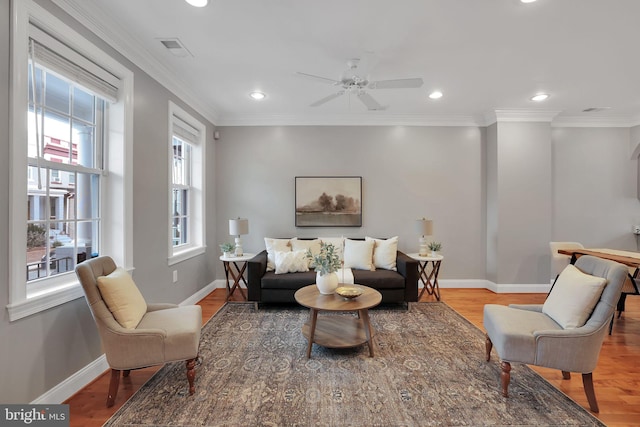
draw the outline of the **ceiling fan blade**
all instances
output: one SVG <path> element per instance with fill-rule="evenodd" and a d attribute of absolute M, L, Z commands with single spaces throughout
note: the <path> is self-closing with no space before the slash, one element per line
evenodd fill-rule
<path fill-rule="evenodd" d="M 422 78 L 411 78 L 409 79 L 404 79 L 384 80 L 371 82 L 368 86 L 368 88 L 373 89 L 386 89 L 409 88 L 418 88 L 422 86 L 423 82 Z"/>
<path fill-rule="evenodd" d="M 332 94 L 317 101 L 309 105 L 312 107 L 316 107 L 326 103 L 334 99 L 343 95 L 345 91 L 339 91 L 339 92 Z"/>
<path fill-rule="evenodd" d="M 306 73 L 301 72 L 297 72 L 298 75 L 316 80 L 326 83 L 330 83 L 336 85 L 342 84 L 341 83 L 341 82 L 337 80 L 323 77 Z"/>
<path fill-rule="evenodd" d="M 357 94 L 357 95 L 360 100 L 368 109 L 373 111 L 376 110 L 384 110 L 385 108 L 376 101 L 372 96 L 365 92 L 362 92 Z"/>

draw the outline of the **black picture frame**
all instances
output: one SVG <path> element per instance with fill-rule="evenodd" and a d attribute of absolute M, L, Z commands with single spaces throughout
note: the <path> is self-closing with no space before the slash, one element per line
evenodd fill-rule
<path fill-rule="evenodd" d="M 362 177 L 358 176 L 296 176 L 295 181 L 295 227 L 362 227 Z"/>

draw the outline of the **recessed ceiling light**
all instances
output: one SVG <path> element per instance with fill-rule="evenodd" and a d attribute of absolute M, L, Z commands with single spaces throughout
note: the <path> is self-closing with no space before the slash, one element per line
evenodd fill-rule
<path fill-rule="evenodd" d="M 519 0 L 523 3 L 532 3 L 538 0 Z"/>
<path fill-rule="evenodd" d="M 439 99 L 443 97 L 443 93 L 441 91 L 437 91 L 437 90 L 430 93 L 428 97 L 431 99 Z"/>
<path fill-rule="evenodd" d="M 258 91 L 254 91 L 249 94 L 252 99 L 257 100 L 261 100 L 267 97 L 266 96 L 264 93 Z"/>
<path fill-rule="evenodd" d="M 534 101 L 538 102 L 546 100 L 549 96 L 548 94 L 543 93 L 539 93 L 534 96 L 530 98 L 533 102 Z"/>
<path fill-rule="evenodd" d="M 208 4 L 208 0 L 185 0 L 187 3 L 195 7 L 203 7 L 207 5 Z"/>

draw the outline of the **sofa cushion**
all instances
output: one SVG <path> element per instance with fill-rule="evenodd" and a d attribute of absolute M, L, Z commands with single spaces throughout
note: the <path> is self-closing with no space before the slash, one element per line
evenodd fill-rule
<path fill-rule="evenodd" d="M 354 279 L 354 283 L 359 284 L 377 289 L 386 289 L 405 288 L 405 280 L 403 276 L 395 271 L 379 269 L 374 271 L 360 270 L 353 270 Z"/>
<path fill-rule="evenodd" d="M 267 252 L 267 271 L 271 271 L 275 270 L 275 251 L 291 251 L 291 246 L 290 239 L 281 239 L 267 238 L 265 237 L 264 239 Z"/>
<path fill-rule="evenodd" d="M 304 272 L 309 271 L 309 265 L 305 250 L 299 250 L 295 251 L 275 251 L 275 274 L 283 274 L 297 272 Z"/>
<path fill-rule="evenodd" d="M 344 268 L 347 268 L 363 270 L 374 270 L 375 268 L 373 264 L 373 253 L 374 241 L 363 241 L 359 240 L 345 239 L 344 254 Z"/>
<path fill-rule="evenodd" d="M 301 240 L 295 237 L 291 239 L 291 243 L 292 251 L 297 251 L 301 250 L 305 251 L 310 250 L 312 255 L 316 255 L 320 253 L 321 247 L 321 243 L 320 239 L 305 240 Z M 309 269 L 315 268 L 315 263 L 310 259 L 306 259 Z"/>
<path fill-rule="evenodd" d="M 261 279 L 261 289 L 283 289 L 296 290 L 308 285 L 315 284 L 316 280 L 316 273 L 312 271 L 307 272 L 300 272 L 277 275 L 273 272 L 266 272 Z"/>
<path fill-rule="evenodd" d="M 398 241 L 398 236 L 387 239 L 377 239 L 369 237 L 365 237 L 365 241 L 374 241 L 373 258 L 373 263 L 375 268 L 391 270 L 397 270 L 396 262 Z"/>

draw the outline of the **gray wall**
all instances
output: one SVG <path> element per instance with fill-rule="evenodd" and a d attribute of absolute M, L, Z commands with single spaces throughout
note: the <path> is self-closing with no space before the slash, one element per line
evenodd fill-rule
<path fill-rule="evenodd" d="M 638 158 L 632 158 L 632 147 L 635 145 L 630 142 L 630 130 L 626 128 L 562 128 L 553 130 L 554 187 L 553 202 L 553 239 L 559 241 L 578 241 L 589 247 L 608 247 L 629 250 L 637 250 L 635 238 L 631 232 L 633 224 L 640 224 L 640 203 L 637 197 L 637 184 Z"/>
<path fill-rule="evenodd" d="M 400 236 L 400 249 L 408 252 L 417 250 L 417 237 L 413 223 L 416 218 L 426 216 L 434 219 L 435 239 L 443 242 L 445 259 L 441 271 L 441 279 L 485 279 L 500 285 L 544 285 L 550 281 L 549 241 L 560 240 L 582 241 L 586 246 L 636 250 L 635 238 L 631 233 L 631 224 L 640 223 L 640 203 L 636 197 L 636 176 L 638 161 L 631 158 L 630 130 L 620 128 L 552 128 L 549 123 L 525 123 L 502 122 L 485 128 L 459 127 L 315 127 L 293 126 L 261 127 L 221 127 L 221 140 L 216 141 L 216 176 L 218 180 L 216 203 L 218 243 L 229 241 L 227 219 L 238 216 L 248 217 L 251 232 L 243 238 L 245 251 L 258 252 L 264 248 L 263 237 L 309 236 Z M 303 175 L 354 175 L 363 177 L 363 228 L 294 228 L 294 177 Z"/>
<path fill-rule="evenodd" d="M 212 281 L 217 264 L 211 260 L 217 256 L 217 250 L 170 267 L 167 263 L 168 183 L 168 101 L 172 100 L 207 125 L 207 144 L 213 148 L 213 126 L 150 77 L 103 43 L 48 1 L 39 1 L 40 4 L 134 72 L 134 115 L 133 190 L 134 194 L 133 219 L 134 278 L 147 300 L 179 303 Z M 8 303 L 8 232 L 9 228 L 8 203 L 2 203 L 0 209 L 0 292 L 0 305 L 3 309 L 0 325 L 0 402 L 9 403 L 30 402 L 96 359 L 102 354 L 98 335 L 86 302 L 80 299 L 10 323 L 5 307 Z M 10 25 L 9 0 L 0 0 L 0 181 L 0 200 L 7 201 L 9 194 L 9 158 L 8 101 L 10 57 L 9 53 Z M 207 181 L 213 193 L 215 178 L 209 167 Z M 178 270 L 179 282 L 172 284 L 172 270 Z M 208 218 L 215 218 L 213 207 L 209 204 Z M 209 149 L 208 158 L 213 165 L 214 150 Z"/>
<path fill-rule="evenodd" d="M 221 140 L 216 141 L 216 176 L 219 183 L 216 204 L 218 244 L 229 239 L 227 219 L 239 216 L 249 218 L 250 234 L 243 237 L 243 248 L 250 253 L 264 250 L 264 237 L 312 236 L 388 237 L 398 235 L 400 249 L 406 252 L 418 252 L 418 241 L 415 220 L 424 216 L 434 220 L 434 239 L 442 242 L 446 260 L 441 270 L 441 278 L 476 279 L 485 277 L 483 130 L 471 127 L 412 127 L 400 126 L 326 127 L 287 126 L 281 127 L 220 127 Z M 294 176 L 363 176 L 363 226 L 359 228 L 294 228 Z"/>

